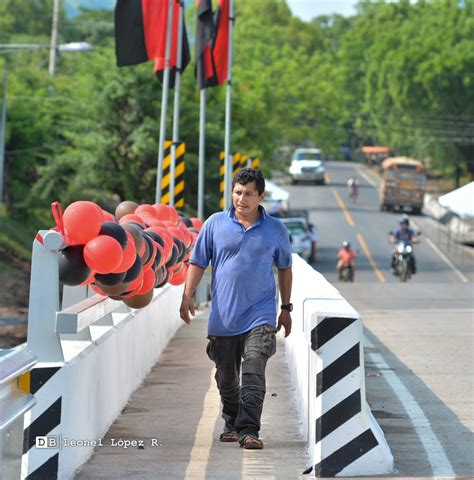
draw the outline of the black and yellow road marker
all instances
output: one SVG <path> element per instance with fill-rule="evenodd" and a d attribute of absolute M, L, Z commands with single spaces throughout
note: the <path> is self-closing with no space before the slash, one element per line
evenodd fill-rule
<path fill-rule="evenodd" d="M 185 167 L 184 155 L 185 153 L 185 143 L 181 143 L 176 146 L 174 193 L 174 206 L 178 208 L 184 208 L 184 201 L 185 179 L 184 181 Z M 165 141 L 165 151 L 163 163 L 163 173 L 161 186 L 162 188 L 161 203 L 169 205 L 170 203 L 170 194 L 171 174 L 170 170 L 171 162 L 171 151 L 172 141 Z"/>

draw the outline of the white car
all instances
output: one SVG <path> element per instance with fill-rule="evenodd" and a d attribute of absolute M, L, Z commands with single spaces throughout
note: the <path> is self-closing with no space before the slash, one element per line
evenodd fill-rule
<path fill-rule="evenodd" d="M 290 193 L 277 185 L 273 182 L 269 180 L 265 180 L 265 196 L 262 205 L 267 211 L 271 215 L 276 214 L 281 214 L 287 211 L 289 207 L 289 199 Z"/>
<path fill-rule="evenodd" d="M 318 184 L 325 184 L 325 167 L 321 150 L 314 148 L 301 148 L 295 150 L 292 158 L 292 162 L 289 171 L 292 180 L 292 184 L 296 184 L 300 181 L 312 181 Z"/>
<path fill-rule="evenodd" d="M 290 236 L 290 239 L 293 252 L 301 256 L 304 260 L 308 261 L 310 259 L 312 252 L 312 238 L 310 229 L 307 220 L 303 217 L 279 217 L 286 227 Z"/>

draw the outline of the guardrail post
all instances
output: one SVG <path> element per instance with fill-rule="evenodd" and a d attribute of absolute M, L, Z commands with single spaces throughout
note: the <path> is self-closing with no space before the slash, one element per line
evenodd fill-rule
<path fill-rule="evenodd" d="M 23 422 L 25 412 L 32 408 L 36 401 L 32 395 L 24 393 L 18 386 L 18 380 L 20 375 L 30 370 L 36 362 L 36 357 L 24 347 L 7 350 L 0 350 L 0 479 L 17 479 L 21 477 L 23 442 Z"/>
<path fill-rule="evenodd" d="M 57 252 L 63 243 L 62 235 L 54 231 L 41 230 L 33 242 L 32 266 L 30 284 L 27 345 L 29 349 L 43 362 L 63 361 L 63 354 L 59 337 L 56 333 L 56 313 L 59 309 L 59 285 L 58 256 Z"/>

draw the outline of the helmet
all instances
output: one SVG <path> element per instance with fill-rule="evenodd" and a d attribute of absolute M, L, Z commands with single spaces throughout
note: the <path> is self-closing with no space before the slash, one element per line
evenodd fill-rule
<path fill-rule="evenodd" d="M 351 246 L 350 242 L 346 241 L 343 241 L 342 243 L 342 247 L 347 249 L 348 248 L 352 247 Z"/>
<path fill-rule="evenodd" d="M 400 221 L 399 220 L 400 225 L 407 224 L 405 225 L 409 226 L 409 219 L 408 215 L 405 214 L 401 216 Z"/>

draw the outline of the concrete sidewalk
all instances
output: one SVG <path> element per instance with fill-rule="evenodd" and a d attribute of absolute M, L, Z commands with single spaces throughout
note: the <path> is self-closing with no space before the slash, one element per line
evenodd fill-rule
<path fill-rule="evenodd" d="M 76 479 L 151 479 L 156 480 L 193 479 L 298 479 L 310 464 L 306 449 L 306 442 L 300 432 L 300 421 L 296 412 L 290 373 L 285 362 L 284 339 L 279 335 L 277 354 L 269 362 L 267 369 L 267 389 L 262 420 L 261 437 L 266 447 L 262 450 L 249 451 L 239 448 L 239 443 L 222 443 L 217 440 L 224 424 L 220 416 L 220 399 L 215 385 L 213 365 L 205 353 L 208 311 L 202 311 L 190 326 L 183 326 L 168 346 L 140 387 L 135 391 L 121 415 L 113 424 L 102 441 L 103 446 L 96 448 L 94 454 L 76 475 Z M 125 448 L 124 441 L 143 441 L 143 446 L 137 444 Z"/>

